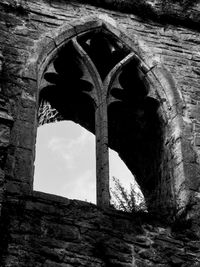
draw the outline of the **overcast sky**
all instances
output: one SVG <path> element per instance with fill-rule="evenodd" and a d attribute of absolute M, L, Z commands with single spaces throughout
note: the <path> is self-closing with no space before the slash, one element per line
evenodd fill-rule
<path fill-rule="evenodd" d="M 88 200 L 86 201 L 96 203 L 96 183 L 95 140 L 95 136 L 83 128 L 81 126 L 70 121 L 63 121 L 54 123 L 46 124 L 38 128 L 37 136 L 36 149 L 35 171 L 34 180 L 34 190 L 41 191 L 58 195 L 73 199 Z M 129 187 L 130 182 L 133 182 L 133 176 L 116 152 L 110 150 L 109 156 L 110 158 L 110 177 L 114 176 L 120 179 L 124 186 Z"/>

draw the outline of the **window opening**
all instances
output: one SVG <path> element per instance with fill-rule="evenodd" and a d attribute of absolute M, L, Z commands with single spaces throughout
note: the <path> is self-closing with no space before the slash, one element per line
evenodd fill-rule
<path fill-rule="evenodd" d="M 161 173 L 160 174 L 162 155 L 161 157 L 162 148 L 161 150 L 162 138 L 161 124 L 158 112 L 159 104 L 157 100 L 149 96 L 149 89 L 145 80 L 145 76 L 139 68 L 137 59 L 133 59 L 120 70 L 116 76 L 109 91 L 111 100 L 108 109 L 108 121 L 109 147 L 113 149 L 119 153 L 119 155 L 136 179 L 141 188 L 145 198 L 145 202 L 152 206 L 156 201 L 157 195 L 156 191 L 160 179 Z"/>
<path fill-rule="evenodd" d="M 119 157 L 118 153 L 111 149 L 109 149 L 109 155 L 110 177 L 110 183 L 111 201 L 111 205 L 116 209 L 128 212 L 147 211 L 146 205 L 145 201 L 144 196 L 135 178 L 124 162 Z"/>
<path fill-rule="evenodd" d="M 120 41 L 105 29 L 101 28 L 93 31 L 81 34 L 80 36 L 74 37 L 63 47 L 58 52 L 56 57 L 54 58 L 45 71 L 40 93 L 40 103 L 48 102 L 58 113 L 64 120 L 71 120 L 79 124 L 96 135 L 96 155 L 97 205 L 105 208 L 110 206 L 109 178 L 109 158 L 108 147 L 118 152 L 120 157 L 137 179 L 145 196 L 149 197 L 150 202 L 155 199 L 156 186 L 160 182 L 161 150 L 162 136 L 158 114 L 159 104 L 157 100 L 149 96 L 149 89 L 146 81 L 145 74 L 140 68 L 140 62 L 137 56 Z"/>
<path fill-rule="evenodd" d="M 79 125 L 71 121 L 60 121 L 62 122 L 50 123 L 39 127 L 37 133 L 36 152 L 35 167 L 34 186 L 34 190 L 41 191 L 62 196 L 73 199 L 77 199 L 94 203 L 96 203 L 96 182 L 95 178 L 96 174 L 95 157 L 95 136 L 91 133 Z"/>

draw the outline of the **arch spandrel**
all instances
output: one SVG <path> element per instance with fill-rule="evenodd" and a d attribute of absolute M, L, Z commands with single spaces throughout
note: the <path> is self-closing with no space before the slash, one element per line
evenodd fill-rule
<path fill-rule="evenodd" d="M 115 27 L 102 19 L 91 17 L 93 18 L 87 18 L 87 21 L 76 21 L 70 25 L 65 25 L 54 31 L 53 35 L 49 34 L 44 39 L 43 44 L 49 40 L 53 41 L 54 45 L 46 46 L 43 45 L 44 49 L 40 50 L 37 61 L 31 63 L 33 67 L 37 65 L 35 79 L 38 80 L 38 87 L 39 87 L 41 79 L 46 68 L 53 60 L 57 54 L 72 38 L 81 34 L 98 28 L 102 28 L 109 32 L 116 38 L 124 43 L 127 47 L 131 48 L 137 58 L 138 58 L 140 71 L 144 73 L 145 79 L 150 88 L 149 95 L 156 98 L 159 101 L 160 105 L 159 111 L 164 123 L 168 122 L 167 130 L 168 128 L 168 135 L 172 133 L 173 129 L 176 134 L 181 132 L 182 122 L 181 110 L 182 108 L 182 100 L 179 92 L 171 81 L 171 76 L 166 69 L 164 69 L 161 65 L 150 67 L 141 58 L 145 59 L 145 55 L 141 55 L 142 48 L 140 48 L 138 42 L 127 37 L 120 27 L 115 28 Z M 176 206 L 180 206 L 179 196 L 181 184 L 183 184 L 186 178 L 185 177 L 184 167 L 179 165 L 179 175 L 176 174 L 177 170 L 173 173 L 170 169 L 171 176 L 170 187 L 173 192 L 171 192 L 171 197 L 176 199 L 170 201 Z M 171 137 L 171 143 L 168 149 L 174 158 L 183 157 L 182 153 L 181 144 L 175 148 L 173 146 L 173 141 Z M 185 186 L 184 193 L 182 190 L 181 195 L 187 196 L 187 189 Z M 33 78 L 34 69 L 30 67 Z M 174 165 L 176 165 L 176 160 L 172 160 Z M 180 183 L 180 176 L 183 183 Z M 153 87 L 154 92 L 150 92 Z M 40 43 L 38 43 L 38 47 L 40 47 Z"/>

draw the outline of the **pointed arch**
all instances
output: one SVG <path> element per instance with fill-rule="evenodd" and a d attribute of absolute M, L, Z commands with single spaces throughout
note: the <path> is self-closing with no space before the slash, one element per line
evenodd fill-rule
<path fill-rule="evenodd" d="M 128 37 L 120 27 L 112 24 L 103 18 L 95 17 L 91 17 L 80 20 L 75 20 L 49 33 L 40 41 L 36 44 L 35 52 L 30 60 L 31 63 L 26 67 L 25 76 L 37 81 L 37 102 L 38 100 L 38 94 L 42 79 L 47 68 L 55 58 L 57 54 L 72 38 L 96 29 L 102 29 L 108 32 L 115 38 L 125 44 L 134 55 L 134 57 L 138 62 L 137 68 L 143 75 L 143 81 L 149 88 L 149 94 L 160 102 L 159 113 L 163 120 L 165 125 L 164 142 L 168 150 L 167 161 L 170 161 L 167 167 L 169 172 L 170 181 L 164 182 L 165 186 L 171 191 L 168 203 L 169 208 L 173 206 L 177 210 L 178 210 L 184 207 L 188 200 L 189 196 L 187 185 L 186 168 L 184 164 L 185 160 L 184 157 L 182 139 L 182 133 L 181 128 L 183 124 L 182 115 L 182 111 L 184 104 L 181 95 L 176 87 L 172 76 L 166 68 L 160 64 L 148 65 L 148 60 L 144 52 L 137 41 Z M 159 196 L 159 200 L 163 197 Z M 163 206 L 167 203 L 163 202 Z"/>

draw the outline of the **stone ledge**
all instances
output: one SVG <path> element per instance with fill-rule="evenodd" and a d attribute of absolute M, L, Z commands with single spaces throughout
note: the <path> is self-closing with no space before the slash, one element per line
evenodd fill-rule
<path fill-rule="evenodd" d="M 4 111 L 0 111 L 0 122 L 2 122 L 2 121 L 9 124 L 12 124 L 14 120 L 12 117 L 5 112 Z"/>
<path fill-rule="evenodd" d="M 65 198 L 65 197 L 60 196 L 48 193 L 46 193 L 38 191 L 33 191 L 31 196 L 33 199 L 33 201 L 44 202 L 52 204 L 53 202 L 56 203 L 63 205 L 68 205 L 73 202 L 83 206 L 91 206 L 96 207 L 96 205 L 94 204 L 79 200 Z"/>

